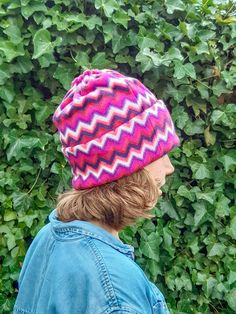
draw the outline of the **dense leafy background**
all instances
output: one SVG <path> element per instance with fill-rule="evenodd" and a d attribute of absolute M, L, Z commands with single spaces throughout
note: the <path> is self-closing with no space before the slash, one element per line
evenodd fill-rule
<path fill-rule="evenodd" d="M 235 1 L 220 0 L 133 0 L 102 0 L 88 1 L 56 0 L 52 1 L 34 0 L 0 0 L 0 7 L 0 122 L 0 159 L 0 220 L 0 313 L 11 313 L 16 296 L 19 271 L 28 247 L 34 237 L 47 220 L 48 215 L 54 207 L 56 195 L 69 186 L 70 172 L 60 151 L 59 141 L 51 121 L 52 113 L 61 101 L 73 78 L 87 68 L 112 68 L 141 79 L 159 98 L 164 99 L 172 114 L 182 145 L 170 154 L 176 171 L 168 180 L 161 200 L 155 207 L 156 218 L 151 221 L 143 220 L 121 232 L 122 239 L 136 247 L 136 260 L 164 294 L 172 313 L 185 314 L 221 313 L 231 314 L 236 312 L 236 210 L 235 197 L 236 179 L 235 175 L 236 163 L 236 111 L 234 86 L 236 82 L 236 34 Z"/>

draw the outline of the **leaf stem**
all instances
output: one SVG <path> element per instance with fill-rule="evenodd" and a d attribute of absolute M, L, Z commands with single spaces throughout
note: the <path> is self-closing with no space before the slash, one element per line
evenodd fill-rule
<path fill-rule="evenodd" d="M 213 89 L 207 85 L 203 83 L 198 79 L 196 78 L 195 80 L 204 86 L 211 90 Z"/>
<path fill-rule="evenodd" d="M 201 81 L 208 79 L 217 77 L 217 75 L 215 75 L 211 76 L 205 77 L 200 80 Z"/>
<path fill-rule="evenodd" d="M 233 10 L 235 6 L 234 2 L 231 7 L 229 9 L 225 14 L 226 18 L 228 15 L 232 10 L 232 8 Z"/>
<path fill-rule="evenodd" d="M 72 58 L 75 62 L 76 64 L 77 62 L 77 61 L 74 57 L 70 48 L 70 54 Z"/>
<path fill-rule="evenodd" d="M 39 178 L 41 172 L 41 168 L 40 168 L 36 178 L 31 188 L 27 193 L 28 194 L 30 194 L 37 182 Z"/>

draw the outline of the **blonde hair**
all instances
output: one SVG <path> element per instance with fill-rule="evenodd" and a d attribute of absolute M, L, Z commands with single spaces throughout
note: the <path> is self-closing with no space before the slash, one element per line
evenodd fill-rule
<path fill-rule="evenodd" d="M 96 220 L 111 227 L 116 230 L 120 230 L 128 225 L 134 224 L 138 218 L 151 218 L 155 216 L 149 212 L 155 205 L 160 193 L 157 184 L 146 169 L 143 168 L 128 176 L 124 177 L 110 183 L 82 190 L 70 190 L 59 195 L 57 201 L 57 215 L 59 220 L 66 222 L 78 219 L 83 221 Z"/>

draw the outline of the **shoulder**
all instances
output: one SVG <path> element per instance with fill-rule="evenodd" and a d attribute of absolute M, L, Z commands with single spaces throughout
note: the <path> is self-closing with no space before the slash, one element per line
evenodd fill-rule
<path fill-rule="evenodd" d="M 107 279 L 106 281 L 109 286 L 110 293 L 112 291 L 117 301 L 118 308 L 113 308 L 108 311 L 104 312 L 104 314 L 117 313 L 131 313 L 129 314 L 153 313 L 154 309 L 158 309 L 157 313 L 168 313 L 165 301 L 163 295 L 155 285 L 150 282 L 143 271 L 134 260 L 123 254 L 115 250 L 110 250 L 109 246 L 102 243 L 98 243 L 98 251 L 100 255 L 100 262 L 107 275 Z"/>
<path fill-rule="evenodd" d="M 50 224 L 46 224 L 46 225 L 42 227 L 34 237 L 32 241 L 29 246 L 28 250 L 27 251 L 26 258 L 36 250 L 40 246 L 45 246 L 45 243 L 47 243 L 47 240 L 50 236 Z"/>

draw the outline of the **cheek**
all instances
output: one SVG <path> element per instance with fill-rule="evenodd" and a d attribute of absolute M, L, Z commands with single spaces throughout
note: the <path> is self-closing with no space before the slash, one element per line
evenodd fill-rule
<path fill-rule="evenodd" d="M 164 172 L 161 168 L 160 170 L 157 170 L 155 174 L 158 179 L 162 181 L 165 177 L 165 170 Z"/>
<path fill-rule="evenodd" d="M 164 172 L 158 171 L 160 172 L 156 173 L 155 178 L 155 180 L 158 186 L 163 186 L 165 183 L 166 182 L 165 177 L 166 177 Z"/>

